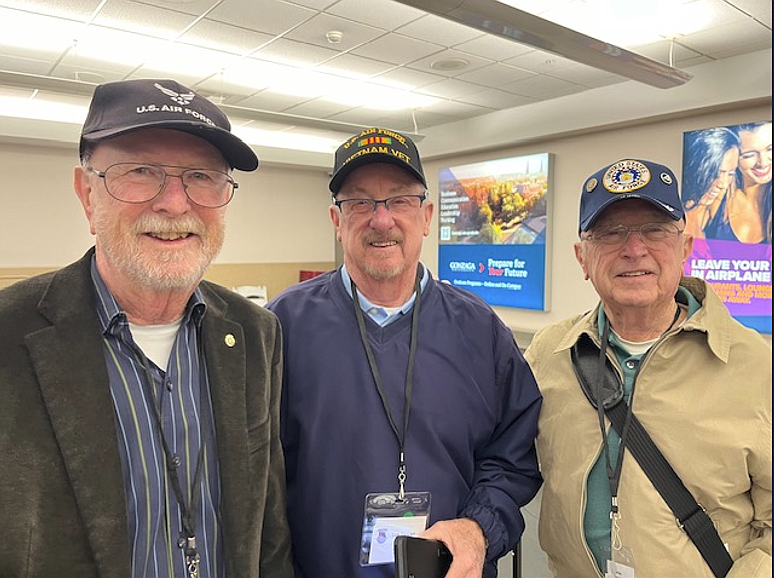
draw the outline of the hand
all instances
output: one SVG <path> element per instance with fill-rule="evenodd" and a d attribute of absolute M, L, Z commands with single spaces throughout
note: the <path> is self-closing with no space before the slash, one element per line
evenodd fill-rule
<path fill-rule="evenodd" d="M 439 540 L 445 543 L 453 555 L 453 562 L 445 578 L 481 578 L 486 554 L 486 541 L 482 529 L 473 519 L 461 518 L 461 519 L 438 521 L 420 535 L 420 537 Z"/>

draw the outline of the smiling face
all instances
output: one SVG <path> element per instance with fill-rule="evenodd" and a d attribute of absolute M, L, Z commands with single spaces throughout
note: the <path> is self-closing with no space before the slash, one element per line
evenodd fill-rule
<path fill-rule="evenodd" d="M 674 297 L 681 278 L 685 261 L 690 253 L 693 239 L 683 234 L 670 237 L 662 242 L 645 244 L 636 232 L 632 232 L 622 247 L 609 247 L 590 240 L 583 240 L 575 245 L 576 257 L 586 276 L 593 284 L 607 311 L 640 310 L 644 314 L 654 311 L 660 311 L 665 307 L 673 308 Z M 683 229 L 682 221 L 675 222 L 648 201 L 632 199 L 616 202 L 606 209 L 593 225 L 595 231 L 617 226 L 636 227 L 646 223 L 672 223 Z"/>
<path fill-rule="evenodd" d="M 116 200 L 106 191 L 104 178 L 79 166 L 75 173 L 75 188 L 90 224 L 90 229 L 95 238 L 97 266 L 107 285 L 126 284 L 157 291 L 178 290 L 192 291 L 222 246 L 225 232 L 225 207 L 215 209 L 199 207 L 188 199 L 180 178 L 168 176 L 163 191 L 152 200 L 136 205 Z M 219 151 L 206 141 L 187 133 L 165 129 L 146 129 L 105 140 L 97 145 L 88 159 L 88 166 L 100 172 L 119 162 L 150 163 L 164 166 L 170 175 L 179 175 L 182 167 L 229 171 Z"/>
<path fill-rule="evenodd" d="M 745 186 L 756 184 L 764 184 L 772 181 L 772 123 L 765 123 L 752 130 L 743 130 L 739 132 L 740 144 L 739 169 L 743 177 Z"/>
<path fill-rule="evenodd" d="M 433 204 L 426 200 L 421 207 L 407 211 L 389 211 L 384 204 L 379 204 L 375 211 L 364 214 L 343 214 L 336 206 L 331 207 L 330 214 L 337 233 L 337 238 L 342 244 L 345 265 L 359 287 L 366 291 L 365 286 L 369 283 L 386 281 L 401 284 L 407 279 L 411 288 L 419 260 L 424 236 L 429 235 Z M 344 182 L 337 196 L 337 200 L 352 199 L 370 199 L 381 200 L 401 195 L 422 195 L 425 188 L 408 172 L 392 164 L 372 163 L 355 169 Z"/>
<path fill-rule="evenodd" d="M 733 147 L 725 152 L 723 156 L 718 170 L 718 174 L 712 184 L 709 194 L 716 197 L 725 193 L 733 182 L 739 158 L 739 148 Z"/>

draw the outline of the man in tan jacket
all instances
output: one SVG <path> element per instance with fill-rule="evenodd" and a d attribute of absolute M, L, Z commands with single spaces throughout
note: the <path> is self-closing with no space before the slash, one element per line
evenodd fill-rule
<path fill-rule="evenodd" d="M 525 353 L 544 397 L 539 424 L 538 453 L 544 481 L 538 536 L 556 577 L 707 577 L 725 574 L 730 578 L 771 576 L 772 478 L 771 409 L 771 347 L 758 333 L 737 323 L 705 281 L 683 276 L 683 265 L 691 252 L 692 238 L 684 233 L 685 219 L 675 176 L 669 168 L 646 160 L 624 159 L 602 169 L 586 180 L 581 194 L 580 239 L 575 246 L 576 258 L 601 299 L 597 308 L 539 331 Z M 696 500 L 707 512 L 709 534 L 718 529 L 717 548 L 722 570 L 713 571 L 631 452 L 634 415 Z M 588 399 L 576 376 L 571 353 L 577 341 L 593 341 L 601 374 L 600 347 L 622 382 L 619 393 L 630 408 L 619 436 L 607 416 L 589 403 L 597 399 L 599 380 L 592 378 Z"/>

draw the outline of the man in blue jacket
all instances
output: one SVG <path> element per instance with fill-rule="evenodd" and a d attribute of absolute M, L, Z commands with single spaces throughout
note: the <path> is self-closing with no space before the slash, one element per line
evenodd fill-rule
<path fill-rule="evenodd" d="M 429 232 L 433 209 L 416 145 L 403 134 L 374 127 L 350 138 L 337 150 L 330 187 L 333 197 L 330 216 L 343 249 L 344 266 L 286 290 L 267 306 L 280 317 L 284 338 L 284 372 L 281 416 L 283 444 L 286 456 L 289 512 L 297 578 L 393 578 L 393 539 L 399 534 L 419 534 L 444 541 L 454 556 L 448 577 L 496 577 L 496 560 L 516 546 L 525 527 L 520 509 L 534 497 L 541 484 L 534 443 L 541 399 L 534 379 L 510 331 L 487 304 L 470 292 L 437 281 L 419 260 L 423 239 Z"/>

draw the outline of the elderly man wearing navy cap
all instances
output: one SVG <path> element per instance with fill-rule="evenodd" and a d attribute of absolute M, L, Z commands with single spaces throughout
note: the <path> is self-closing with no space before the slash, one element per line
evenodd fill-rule
<path fill-rule="evenodd" d="M 288 474 L 288 502 L 297 578 L 394 578 L 393 545 L 396 534 L 417 534 L 445 542 L 454 557 L 448 577 L 466 578 L 495 577 L 497 559 L 515 547 L 525 527 L 520 508 L 532 499 L 540 485 L 534 442 L 541 399 L 535 381 L 509 329 L 481 299 L 466 290 L 438 282 L 419 260 L 424 237 L 429 233 L 433 208 L 417 147 L 408 136 L 376 126 L 351 137 L 335 152 L 329 213 L 344 254 L 344 266 L 286 290 L 267 305 L 279 316 L 283 327 L 285 371 L 281 422 Z"/>
<path fill-rule="evenodd" d="M 223 242 L 225 210 L 238 187 L 231 169 L 252 171 L 259 165 L 254 151 L 231 132 L 227 117 L 206 98 L 170 79 L 138 79 L 97 86 L 80 138 L 80 164 L 75 170 L 74 185 L 96 243 L 79 261 L 57 271 L 17 283 L 0 292 L 0 457 L 0 576 L 78 578 L 292 577 L 284 470 L 278 423 L 281 380 L 281 335 L 277 318 L 230 290 L 202 280 Z"/>
<path fill-rule="evenodd" d="M 538 535 L 555 577 L 722 577 L 771 577 L 772 565 L 771 348 L 761 335 L 735 321 L 709 285 L 704 280 L 683 276 L 683 265 L 691 252 L 692 238 L 684 232 L 685 222 L 676 176 L 668 167 L 647 160 L 623 159 L 603 168 L 584 181 L 580 203 L 580 237 L 574 251 L 585 276 L 593 285 L 601 301 L 593 310 L 542 329 L 535 336 L 526 353 L 544 397 L 539 426 L 538 451 L 544 482 Z"/>

